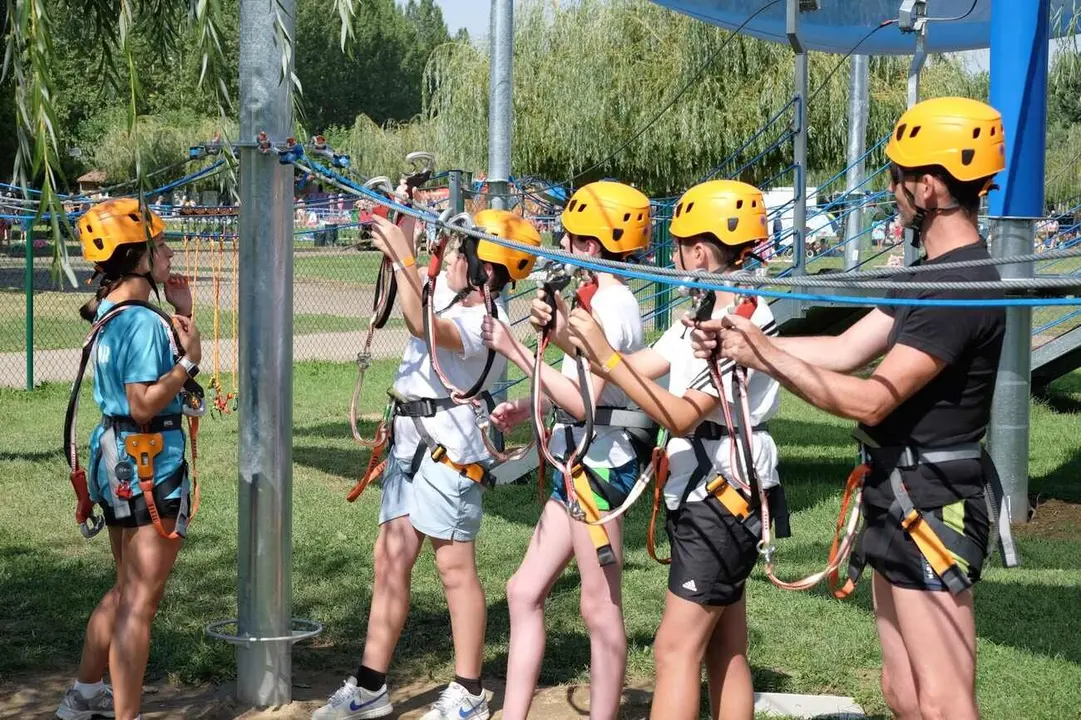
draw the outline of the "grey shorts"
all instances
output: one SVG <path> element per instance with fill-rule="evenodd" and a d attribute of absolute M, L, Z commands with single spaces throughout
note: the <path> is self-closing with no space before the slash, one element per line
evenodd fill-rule
<path fill-rule="evenodd" d="M 389 458 L 382 480 L 383 495 L 379 520 L 380 524 L 407 515 L 415 529 L 432 538 L 462 542 L 472 542 L 479 533 L 482 515 L 482 487 L 449 467 L 434 461 L 425 453 L 416 475 L 409 477 L 410 461 Z"/>

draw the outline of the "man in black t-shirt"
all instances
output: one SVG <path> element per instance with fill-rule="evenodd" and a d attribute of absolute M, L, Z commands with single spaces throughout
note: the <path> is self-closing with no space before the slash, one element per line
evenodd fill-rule
<path fill-rule="evenodd" d="M 739 317 L 702 323 L 694 335 L 697 354 L 704 356 L 718 348 L 721 355 L 749 368 L 766 372 L 809 403 L 836 415 L 855 420 L 870 464 L 863 495 L 864 526 L 859 557 L 874 569 L 873 587 L 877 625 L 883 652 L 882 688 L 887 702 L 898 717 L 978 718 L 975 696 L 975 626 L 970 585 L 978 580 L 988 545 L 990 519 L 985 499 L 984 483 L 997 478 L 988 456 L 979 445 L 988 423 L 1005 325 L 1002 309 L 922 304 L 937 299 L 987 297 L 990 293 L 911 289 L 898 290 L 841 336 L 770 339 Z M 957 267 L 957 263 L 990 258 L 976 222 L 980 201 L 1006 163 L 1001 114 L 984 103 L 961 98 L 938 98 L 914 105 L 899 119 L 887 148 L 891 183 L 901 224 L 914 230 L 914 242 L 926 251 L 921 266 L 943 266 L 904 274 L 901 282 L 999 280 L 993 266 Z M 883 360 L 868 377 L 854 375 L 879 357 Z"/>

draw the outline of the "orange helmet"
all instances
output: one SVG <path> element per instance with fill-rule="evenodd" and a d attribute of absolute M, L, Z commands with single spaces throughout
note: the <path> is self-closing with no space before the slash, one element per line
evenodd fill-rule
<path fill-rule="evenodd" d="M 487 209 L 476 213 L 473 222 L 477 229 L 492 235 L 537 247 L 541 247 L 541 236 L 535 227 L 528 221 L 516 214 L 505 210 Z M 512 280 L 522 280 L 528 276 L 535 262 L 536 255 L 503 246 L 481 238 L 477 243 L 476 255 L 480 260 L 504 266 Z"/>
<path fill-rule="evenodd" d="M 573 194 L 561 215 L 561 223 L 565 230 L 577 235 L 597 238 L 605 249 L 617 254 L 624 254 L 643 249 L 648 246 L 650 239 L 650 207 L 649 198 L 641 192 L 625 184 L 608 181 L 598 181 L 584 186 Z"/>
<path fill-rule="evenodd" d="M 736 246 L 767 239 L 768 235 L 766 209 L 762 193 L 758 188 L 742 182 L 730 180 L 716 180 L 699 184 L 686 191 L 676 205 L 670 231 L 673 237 L 684 239 L 708 233 L 725 245 Z"/>
<path fill-rule="evenodd" d="M 136 198 L 118 198 L 104 201 L 90 208 L 77 222 L 77 230 L 84 258 L 88 261 L 96 264 L 109 260 L 120 245 L 146 242 L 148 237 L 155 237 L 165 231 L 164 221 L 155 213 L 148 209 L 142 210 Z M 149 221 L 149 233 L 146 225 Z"/>
<path fill-rule="evenodd" d="M 1005 141 L 1001 114 L 994 108 L 980 101 L 957 97 L 943 97 L 923 101 L 908 109 L 897 122 L 885 152 L 893 163 L 904 168 L 915 168 L 927 166 L 940 166 L 958 181 L 966 182 L 992 177 L 1005 168 Z"/>

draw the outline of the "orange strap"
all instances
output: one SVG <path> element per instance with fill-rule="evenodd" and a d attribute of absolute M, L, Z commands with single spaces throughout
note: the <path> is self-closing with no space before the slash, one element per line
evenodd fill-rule
<path fill-rule="evenodd" d="M 732 486 L 721 474 L 706 486 L 707 493 L 713 495 L 733 516 L 742 521 L 751 515 L 752 511 L 750 505 L 741 493 Z"/>
<path fill-rule="evenodd" d="M 384 432 L 384 425 L 381 423 L 376 436 L 382 439 L 372 447 L 368 464 L 364 473 L 356 484 L 348 493 L 346 498 L 348 502 L 354 502 L 366 489 L 373 479 L 381 475 L 385 468 L 387 459 L 383 457 L 384 451 L 388 444 L 389 434 Z"/>
<path fill-rule="evenodd" d="M 434 461 L 442 463 L 453 469 L 463 476 L 479 484 L 483 483 L 488 475 L 486 470 L 480 463 L 460 464 L 450 459 L 444 446 L 438 445 L 431 452 L 431 456 Z"/>
<path fill-rule="evenodd" d="M 586 521 L 592 523 L 600 520 L 600 512 L 595 501 L 592 488 L 583 465 L 578 465 L 572 472 L 572 480 L 579 505 L 583 511 Z M 615 558 L 612 546 L 607 531 L 607 526 L 589 524 L 587 528 L 591 540 L 602 566 L 613 563 Z"/>
<path fill-rule="evenodd" d="M 658 513 L 663 497 L 663 490 L 668 478 L 669 471 L 668 456 L 664 449 L 657 447 L 652 451 L 652 460 L 655 469 L 653 505 L 647 533 L 647 551 L 651 558 L 657 562 L 666 565 L 671 563 L 671 558 L 659 558 L 656 553 L 655 546 L 655 526 Z"/>
<path fill-rule="evenodd" d="M 840 511 L 830 548 L 829 557 L 830 566 L 836 565 L 841 544 L 842 535 L 845 531 L 845 523 L 850 505 L 853 498 L 860 489 L 870 471 L 870 466 L 865 463 L 854 468 L 847 480 Z M 841 585 L 839 577 L 839 567 L 833 567 L 828 574 L 828 586 L 831 593 L 838 599 L 843 599 L 852 593 L 855 588 L 855 583 L 850 577 L 846 577 L 845 582 Z"/>
<path fill-rule="evenodd" d="M 125 446 L 129 454 L 134 458 L 140 486 L 148 512 L 157 531 L 163 538 L 170 540 L 180 539 L 184 536 L 175 531 L 166 533 L 159 516 L 154 497 L 154 458 L 164 450 L 163 433 L 134 433 L 125 438 Z M 199 488 L 193 477 L 192 509 L 188 517 L 189 526 L 197 511 L 199 503 Z"/>
<path fill-rule="evenodd" d="M 93 503 L 89 496 L 87 479 L 85 470 L 77 466 L 70 472 L 70 479 L 77 496 L 76 522 L 81 525 L 93 514 Z"/>

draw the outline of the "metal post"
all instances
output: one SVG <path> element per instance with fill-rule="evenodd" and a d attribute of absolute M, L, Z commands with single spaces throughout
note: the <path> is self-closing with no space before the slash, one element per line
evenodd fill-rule
<path fill-rule="evenodd" d="M 667 267 L 672 264 L 671 255 L 671 237 L 669 231 L 672 207 L 665 205 L 665 209 L 655 221 L 656 235 L 656 256 L 655 260 L 657 267 Z M 657 283 L 654 301 L 655 312 L 654 317 L 654 330 L 662 333 L 670 327 L 671 307 L 671 286 L 666 283 Z"/>
<path fill-rule="evenodd" d="M 32 222 L 26 222 L 24 226 L 25 256 L 25 276 L 26 296 L 25 300 L 26 314 L 26 390 L 34 390 L 34 332 L 35 328 L 34 305 L 34 270 L 33 255 Z"/>
<path fill-rule="evenodd" d="M 1036 220 L 1043 217 L 1047 99 L 1049 0 L 1018 3 L 1007 0 L 993 0 L 991 24 L 991 104 L 1002 113 L 1007 146 L 1006 169 L 996 181 L 1002 189 L 990 195 L 990 216 L 996 219 L 997 232 L 993 242 L 993 252 L 998 257 L 1032 253 Z M 988 434 L 988 448 L 1001 477 L 1012 521 L 1026 521 L 1028 517 L 1028 466 L 1031 371 L 1031 308 L 1008 308 L 1007 325 Z M 1032 264 L 1017 264 L 999 267 L 1002 277 L 1033 277 Z"/>
<path fill-rule="evenodd" d="M 927 58 L 926 45 L 926 39 L 927 27 L 925 19 L 921 14 L 925 9 L 925 3 L 917 2 L 914 11 L 914 24 L 913 29 L 916 33 L 916 50 L 910 66 L 908 86 L 908 107 L 911 107 L 919 102 L 920 80 L 923 67 Z M 914 243 L 914 231 L 910 228 L 906 228 L 904 232 L 904 265 L 911 265 L 919 259 L 919 252 Z"/>
<path fill-rule="evenodd" d="M 290 638 L 284 641 L 240 643 L 237 652 L 237 689 L 239 701 L 258 706 L 281 705 L 291 701 L 291 580 L 292 418 L 293 255 L 292 240 L 293 167 L 279 163 L 274 153 L 264 154 L 254 147 L 240 149 L 241 177 L 239 221 L 240 257 L 239 280 L 239 444 L 238 635 L 256 638 Z M 294 0 L 275 0 L 278 12 L 268 12 L 267 0 L 240 0 L 240 129 L 242 141 L 252 141 L 261 130 L 276 144 L 293 133 L 290 81 L 282 78 L 282 48 L 276 40 L 275 16 L 280 17 L 289 37 L 295 37 Z"/>
<path fill-rule="evenodd" d="M 845 205 L 846 218 L 845 227 L 845 270 L 855 269 L 859 264 L 861 237 L 863 230 L 863 201 L 867 193 L 859 189 L 864 181 L 864 155 L 866 151 L 866 137 L 869 108 L 869 58 L 865 55 L 854 55 L 851 60 L 850 75 L 848 155 L 847 187 L 848 201 Z M 857 209 L 849 209 L 854 202 Z"/>
<path fill-rule="evenodd" d="M 453 214 L 457 214 L 464 211 L 464 196 L 462 190 L 462 185 L 463 175 L 461 170 L 450 170 L 448 176 L 449 198 L 448 202 Z"/>
<path fill-rule="evenodd" d="M 489 116 L 489 150 L 488 167 L 489 207 L 497 209 L 508 209 L 507 193 L 511 167 L 511 146 L 513 103 L 512 67 L 513 57 L 513 0 L 492 0 L 490 26 L 490 93 Z"/>
<path fill-rule="evenodd" d="M 795 132 L 794 147 L 794 162 L 796 172 L 795 191 L 796 195 L 793 216 L 793 261 L 791 271 L 792 275 L 805 275 L 805 256 L 807 193 L 807 151 L 808 129 L 807 125 L 808 67 L 808 58 L 806 50 L 799 38 L 799 28 L 800 0 L 788 0 L 786 30 L 789 41 L 795 53 L 795 94 L 797 99 L 794 115 Z"/>
<path fill-rule="evenodd" d="M 513 104 L 513 91 L 512 72 L 514 37 L 513 14 L 513 0 L 491 0 L 490 38 L 490 81 L 488 177 L 489 207 L 504 210 L 509 209 L 508 186 L 511 168 L 511 147 Z M 495 436 L 496 449 L 504 450 L 504 438 L 500 433 Z M 506 366 L 498 381 L 501 387 L 505 387 L 508 381 Z M 506 401 L 505 391 L 495 396 L 497 402 Z"/>

